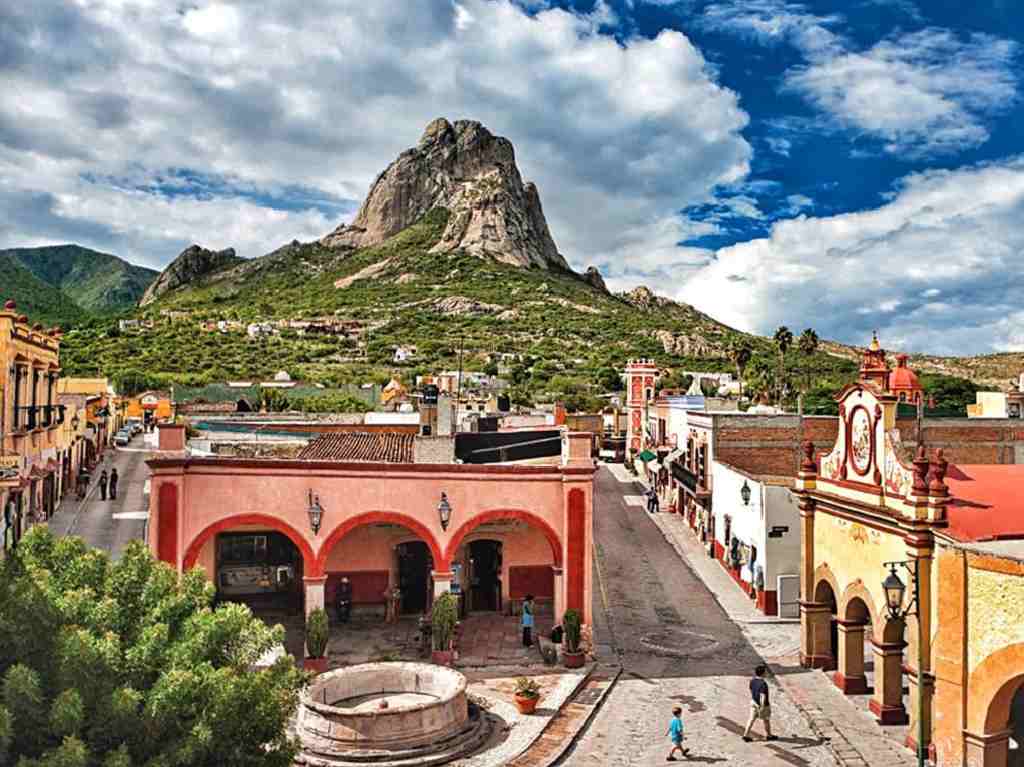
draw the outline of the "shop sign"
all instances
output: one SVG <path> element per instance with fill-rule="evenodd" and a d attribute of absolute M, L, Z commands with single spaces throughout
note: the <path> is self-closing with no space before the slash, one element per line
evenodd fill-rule
<path fill-rule="evenodd" d="M 772 526 L 768 533 L 768 538 L 781 538 L 784 534 L 789 532 L 789 526 Z"/>

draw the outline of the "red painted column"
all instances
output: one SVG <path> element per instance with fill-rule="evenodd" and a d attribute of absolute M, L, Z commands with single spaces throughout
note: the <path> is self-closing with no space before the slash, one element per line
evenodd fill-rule
<path fill-rule="evenodd" d="M 158 500 L 157 551 L 158 559 L 176 568 L 177 564 L 178 544 L 178 529 L 177 488 L 175 484 L 166 482 L 160 485 Z"/>
<path fill-rule="evenodd" d="M 584 614 L 586 545 L 586 519 L 585 498 L 583 490 L 577 488 L 570 491 L 568 497 L 567 556 L 566 568 L 566 609 L 575 609 Z"/>

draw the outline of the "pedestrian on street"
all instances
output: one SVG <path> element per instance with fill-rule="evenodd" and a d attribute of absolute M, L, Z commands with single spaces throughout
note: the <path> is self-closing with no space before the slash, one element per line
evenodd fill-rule
<path fill-rule="evenodd" d="M 647 502 L 647 509 L 649 513 L 657 513 L 659 510 L 659 500 L 656 491 L 652 488 L 648 489 Z"/>
<path fill-rule="evenodd" d="M 524 647 L 532 647 L 532 629 L 534 625 L 534 611 L 533 596 L 528 594 L 523 601 L 521 623 L 523 634 L 522 638 Z"/>
<path fill-rule="evenodd" d="M 111 470 L 111 473 L 109 479 L 109 493 L 111 501 L 117 499 L 118 473 L 116 467 Z"/>
<path fill-rule="evenodd" d="M 108 476 L 105 468 L 101 473 L 99 480 L 99 487 L 101 496 L 101 500 L 106 500 L 107 489 L 108 485 Z"/>
<path fill-rule="evenodd" d="M 667 757 L 666 761 L 677 761 L 674 753 L 678 750 L 681 756 L 685 757 L 689 754 L 689 749 L 682 746 L 684 731 L 681 715 L 682 711 L 681 707 L 675 706 L 672 711 L 673 715 L 667 733 L 673 745 Z"/>
<path fill-rule="evenodd" d="M 768 684 L 764 678 L 767 672 L 766 666 L 762 664 L 756 667 L 754 675 L 749 684 L 751 695 L 751 713 L 743 735 L 743 740 L 747 742 L 751 741 L 750 733 L 755 722 L 759 719 L 763 722 L 767 741 L 777 740 L 777 736 L 773 735 L 771 730 L 770 719 L 771 714 Z"/>

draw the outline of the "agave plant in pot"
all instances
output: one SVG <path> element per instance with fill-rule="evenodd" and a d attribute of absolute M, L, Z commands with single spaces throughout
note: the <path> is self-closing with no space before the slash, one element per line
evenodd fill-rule
<path fill-rule="evenodd" d="M 456 596 L 449 592 L 438 597 L 433 604 L 432 613 L 432 662 L 442 665 L 451 665 L 454 655 L 454 642 L 458 617 L 458 605 Z"/>
<path fill-rule="evenodd" d="M 327 662 L 326 653 L 329 636 L 328 616 L 322 608 L 318 608 L 311 611 L 307 618 L 306 627 L 306 637 L 305 641 L 307 654 L 303 664 L 303 669 L 317 673 L 322 673 L 327 670 Z"/>
<path fill-rule="evenodd" d="M 579 612 L 574 609 L 570 609 L 565 612 L 562 625 L 564 632 L 563 659 L 564 665 L 568 668 L 579 668 L 583 666 L 585 661 L 585 655 L 581 646 L 581 620 Z"/>
<path fill-rule="evenodd" d="M 519 677 L 516 681 L 514 700 L 518 710 L 522 714 L 529 714 L 533 713 L 539 701 L 540 695 L 540 688 L 537 682 L 527 677 Z"/>

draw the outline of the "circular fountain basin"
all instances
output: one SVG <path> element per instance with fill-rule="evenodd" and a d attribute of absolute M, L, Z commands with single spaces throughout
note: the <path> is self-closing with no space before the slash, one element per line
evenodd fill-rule
<path fill-rule="evenodd" d="M 363 664 L 331 671 L 317 676 L 301 694 L 297 728 L 304 752 L 330 757 L 354 756 L 353 752 L 414 752 L 418 749 L 460 739 L 472 727 L 466 690 L 467 680 L 461 673 L 446 667 L 422 663 L 391 662 Z"/>

